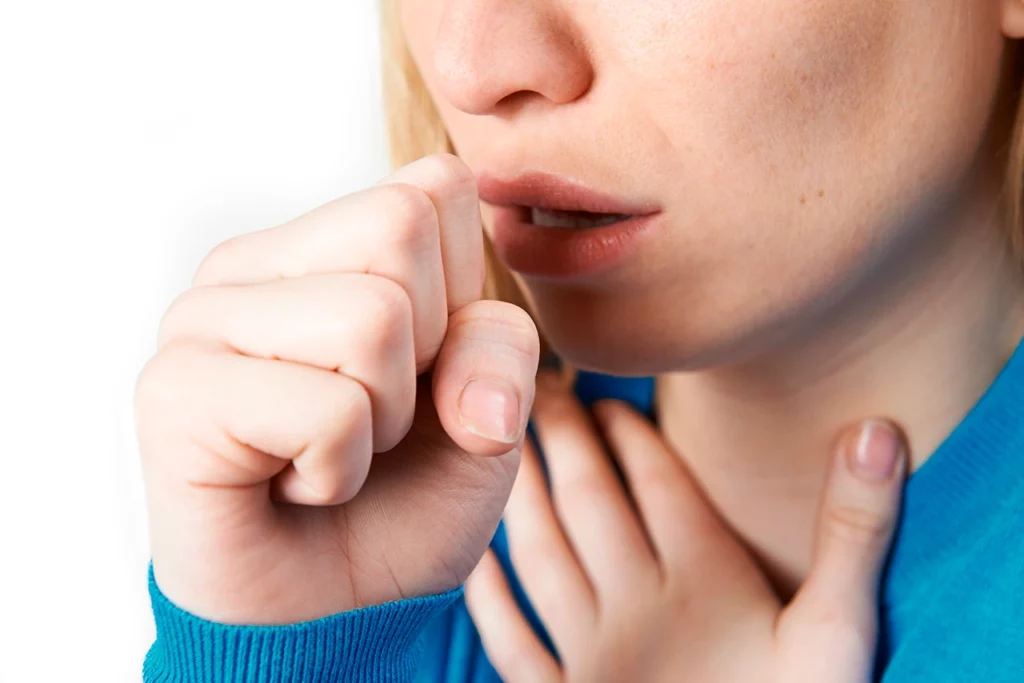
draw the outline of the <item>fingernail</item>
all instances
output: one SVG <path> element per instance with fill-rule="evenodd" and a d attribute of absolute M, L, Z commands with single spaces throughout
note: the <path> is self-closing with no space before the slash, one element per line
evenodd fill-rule
<path fill-rule="evenodd" d="M 888 480 L 894 475 L 901 452 L 901 440 L 895 430 L 889 423 L 879 420 L 871 420 L 862 427 L 854 448 L 849 451 L 848 464 L 853 474 L 863 480 L 870 482 L 879 482 Z"/>
<path fill-rule="evenodd" d="M 482 437 L 503 443 L 514 443 L 519 439 L 520 423 L 520 409 L 518 392 L 510 385 L 504 382 L 490 379 L 475 379 L 467 383 L 459 399 L 458 406 L 460 423 L 469 431 Z"/>

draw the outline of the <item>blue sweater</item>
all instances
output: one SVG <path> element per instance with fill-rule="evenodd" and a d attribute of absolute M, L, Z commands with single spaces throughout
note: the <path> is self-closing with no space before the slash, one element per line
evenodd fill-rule
<path fill-rule="evenodd" d="M 928 682 L 1024 683 L 1024 343 L 985 394 L 927 462 L 908 479 L 901 522 L 883 581 L 877 677 L 885 683 Z M 203 620 L 178 609 L 163 596 L 150 574 L 150 588 L 158 636 L 146 659 L 143 674 L 146 682 L 227 682 L 284 683 L 340 681 L 434 683 L 480 683 L 500 681 L 487 660 L 459 590 L 352 611 L 301 624 L 282 626 L 228 626 Z M 648 379 L 619 379 L 583 373 L 576 389 L 585 403 L 606 395 L 626 399 L 644 411 L 650 410 L 653 382 Z M 544 636 L 511 570 L 504 531 L 500 526 L 492 543 L 528 616 Z"/>

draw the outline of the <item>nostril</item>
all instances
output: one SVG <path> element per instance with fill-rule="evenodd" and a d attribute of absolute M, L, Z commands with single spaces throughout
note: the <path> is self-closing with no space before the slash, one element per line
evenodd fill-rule
<path fill-rule="evenodd" d="M 510 114 L 516 112 L 533 101 L 544 99 L 539 93 L 524 90 L 520 90 L 507 95 L 496 104 L 495 109 L 501 109 L 503 113 Z"/>
<path fill-rule="evenodd" d="M 582 42 L 574 37 L 576 30 L 561 13 L 556 14 L 542 3 L 507 2 L 503 0 L 480 1 L 475 2 L 451 3 L 434 37 L 433 64 L 434 90 L 458 110 L 471 114 L 480 115 L 517 111 L 539 99 L 556 104 L 567 104 L 580 98 L 590 89 L 594 76 L 593 66 Z M 430 81 L 431 74 L 426 70 L 424 74 Z"/>

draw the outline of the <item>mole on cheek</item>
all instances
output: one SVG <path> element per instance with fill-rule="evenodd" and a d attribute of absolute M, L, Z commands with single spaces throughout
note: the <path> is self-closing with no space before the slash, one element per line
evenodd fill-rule
<path fill-rule="evenodd" d="M 801 205 L 807 204 L 808 199 L 806 194 L 801 194 L 799 201 Z M 820 199 L 825 197 L 825 191 L 822 189 L 817 191 L 817 195 Z"/>

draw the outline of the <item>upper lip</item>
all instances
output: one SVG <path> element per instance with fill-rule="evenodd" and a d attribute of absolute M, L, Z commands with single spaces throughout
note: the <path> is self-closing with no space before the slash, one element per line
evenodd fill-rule
<path fill-rule="evenodd" d="M 480 199 L 485 202 L 497 206 L 526 207 L 558 211 L 576 211 L 600 214 L 643 215 L 659 212 L 659 208 L 652 202 L 641 200 L 630 200 L 618 198 L 591 188 L 580 182 L 544 172 L 532 172 L 520 175 L 510 180 L 503 180 L 484 174 L 478 175 L 478 188 Z"/>

